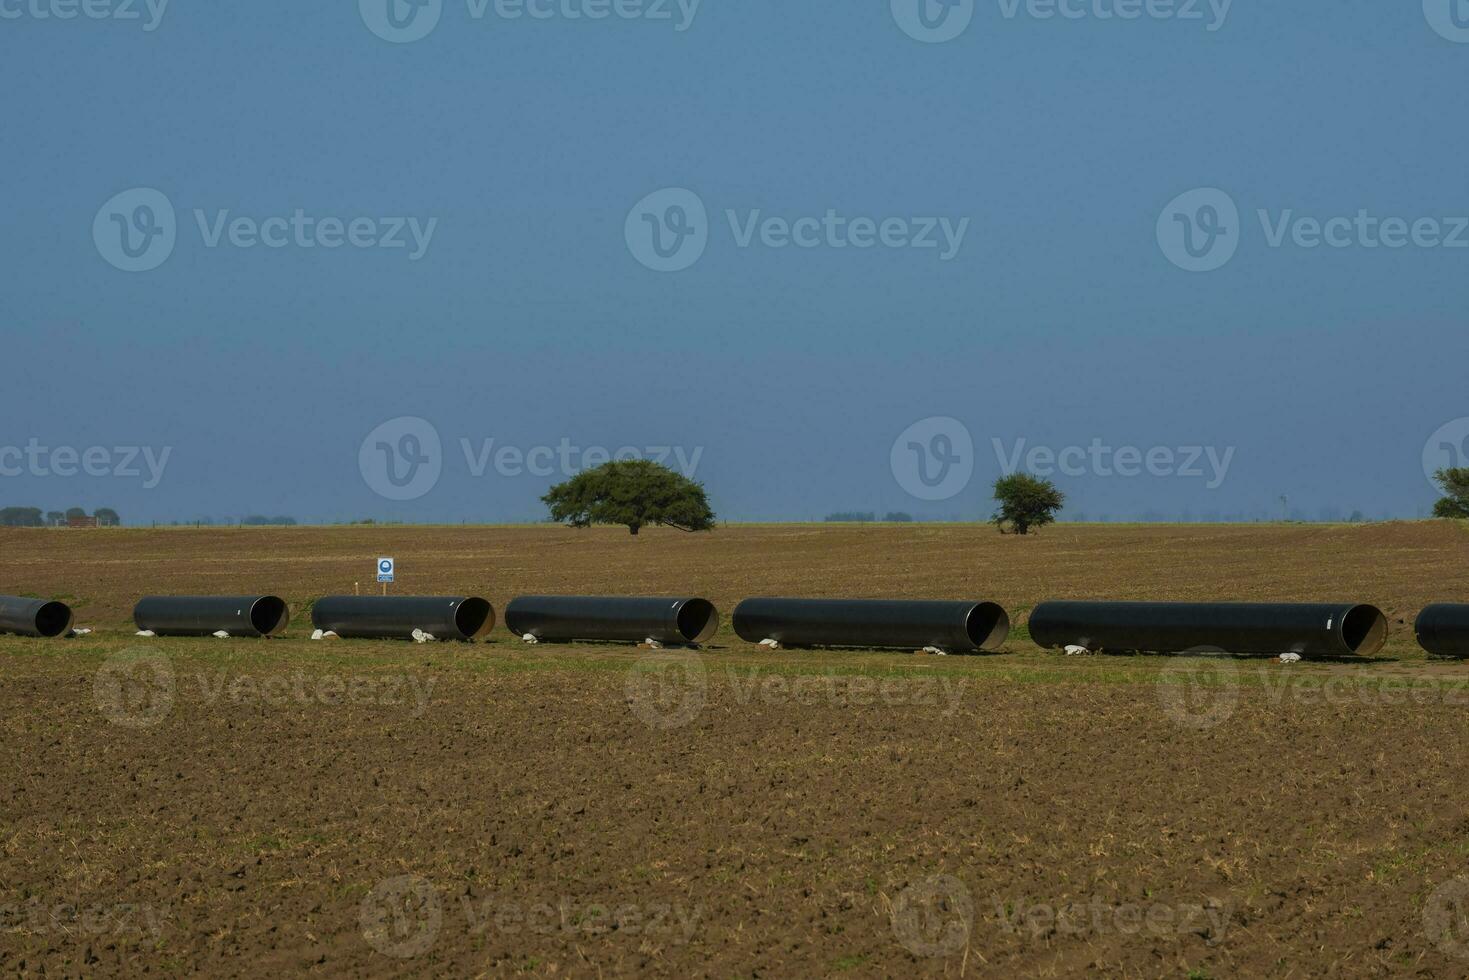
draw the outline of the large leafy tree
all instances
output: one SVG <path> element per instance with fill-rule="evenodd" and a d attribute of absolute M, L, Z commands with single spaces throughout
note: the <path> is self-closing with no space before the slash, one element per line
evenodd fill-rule
<path fill-rule="evenodd" d="M 994 485 L 994 496 L 1000 507 L 991 519 L 1003 532 L 1007 523 L 1018 535 L 1026 535 L 1033 528 L 1038 528 L 1054 522 L 1056 512 L 1064 506 L 1065 496 L 1050 482 L 1022 472 L 998 479 Z"/>
<path fill-rule="evenodd" d="M 1469 468 L 1448 468 L 1439 470 L 1434 477 L 1446 495 L 1435 504 L 1434 512 L 1436 517 L 1447 518 L 1469 518 Z"/>
<path fill-rule="evenodd" d="M 604 524 L 625 525 L 635 536 L 643 526 L 660 525 L 692 532 L 714 528 L 715 518 L 701 485 L 659 464 L 646 460 L 614 461 L 584 472 L 553 488 L 540 499 L 548 506 L 552 520 L 576 527 Z"/>

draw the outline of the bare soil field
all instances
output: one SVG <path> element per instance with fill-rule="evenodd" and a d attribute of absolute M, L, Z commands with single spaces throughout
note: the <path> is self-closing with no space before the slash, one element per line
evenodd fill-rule
<path fill-rule="evenodd" d="M 737 601 L 753 595 L 974 598 L 998 601 L 1022 624 L 1027 611 L 1043 599 L 1112 599 L 1302 601 L 1356 600 L 1380 606 L 1394 625 L 1389 655 L 1417 656 L 1410 628 L 1416 613 L 1430 601 L 1469 596 L 1469 531 L 1448 521 L 1367 525 L 1063 525 L 1026 537 L 999 534 L 989 525 L 799 525 L 737 526 L 702 535 L 652 528 L 635 537 L 613 527 L 579 531 L 558 527 L 382 527 L 75 531 L 0 529 L 0 593 L 69 597 L 86 625 L 121 628 L 130 623 L 132 605 L 142 594 L 278 594 L 288 600 L 299 621 L 310 602 L 322 595 L 374 590 L 372 561 L 381 554 L 397 557 L 401 594 L 476 594 L 489 599 L 499 611 L 515 594 L 696 594 L 714 600 L 727 621 Z"/>
<path fill-rule="evenodd" d="M 91 636 L 59 642 L 0 637 L 0 971 L 30 975 L 609 976 L 1465 976 L 1469 969 L 1469 665 L 1427 661 L 1412 642 L 1411 619 L 1430 600 L 1469 600 L 1465 530 L 1445 522 L 1348 527 L 1058 527 L 1026 540 L 981 527 L 729 527 L 709 535 L 546 528 L 401 528 L 0 532 L 0 592 L 71 598 Z M 368 581 L 378 554 L 399 559 L 398 593 L 482 594 L 497 605 L 526 592 L 702 593 L 728 614 L 740 597 L 759 594 L 982 598 L 1004 603 L 1020 625 L 1002 655 L 946 658 L 846 651 L 762 651 L 724 631 L 701 653 L 580 645 L 526 647 L 500 628 L 490 644 L 309 642 L 308 602 Z M 1229 658 L 1065 657 L 1036 650 L 1023 633 L 1024 613 L 1044 598 L 1366 600 L 1388 612 L 1395 636 L 1378 659 L 1324 664 Z M 142 593 L 281 593 L 297 618 L 285 640 L 169 640 L 132 637 L 128 612 Z"/>

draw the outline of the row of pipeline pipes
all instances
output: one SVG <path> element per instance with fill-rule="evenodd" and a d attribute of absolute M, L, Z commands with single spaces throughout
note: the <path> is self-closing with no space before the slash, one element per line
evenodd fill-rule
<path fill-rule="evenodd" d="M 1371 656 L 1382 649 L 1388 636 L 1388 618 L 1375 606 L 1356 603 L 1222 603 L 1047 601 L 1032 610 L 1028 624 L 1031 639 L 1042 648 L 1110 652 L 1275 654 L 1292 653 L 1305 657 Z M 741 639 L 771 647 L 921 648 L 945 654 L 998 651 L 1009 637 L 1010 617 L 999 604 L 983 601 L 750 598 L 736 606 L 732 628 Z M 526 596 L 513 599 L 504 611 L 508 631 L 530 642 L 623 642 L 695 647 L 713 638 L 721 620 L 713 602 L 700 598 Z M 477 641 L 489 635 L 497 620 L 491 603 L 480 597 L 331 596 L 316 600 L 310 609 L 316 637 Z M 139 631 L 156 636 L 280 636 L 291 622 L 288 604 L 279 597 L 147 596 L 137 603 L 133 616 Z M 1419 644 L 1432 656 L 1469 658 L 1469 604 L 1436 604 L 1423 609 L 1414 626 Z M 53 638 L 72 633 L 73 611 L 63 602 L 0 596 L 0 632 Z"/>

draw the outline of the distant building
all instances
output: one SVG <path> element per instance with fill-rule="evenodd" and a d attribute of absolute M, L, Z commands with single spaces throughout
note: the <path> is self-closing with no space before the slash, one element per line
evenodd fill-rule
<path fill-rule="evenodd" d="M 86 516 L 74 517 L 76 516 L 67 518 L 67 527 L 75 529 L 93 529 L 98 527 L 98 519 L 94 516 Z"/>

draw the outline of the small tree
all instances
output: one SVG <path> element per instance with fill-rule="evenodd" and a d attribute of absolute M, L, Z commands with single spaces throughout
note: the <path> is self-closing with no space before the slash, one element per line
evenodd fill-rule
<path fill-rule="evenodd" d="M 66 522 L 66 517 L 64 513 L 59 511 L 49 511 L 46 515 L 46 522 L 49 526 L 56 527 L 64 526 Z"/>
<path fill-rule="evenodd" d="M 1055 522 L 1055 514 L 1064 504 L 1065 496 L 1050 482 L 1021 472 L 995 480 L 994 496 L 1000 507 L 991 519 L 1003 533 L 1007 523 L 1018 535 L 1026 535 L 1033 528 L 1038 528 Z"/>
<path fill-rule="evenodd" d="M 1446 495 L 1435 504 L 1434 511 L 1435 517 L 1464 519 L 1469 517 L 1469 468 L 1448 468 L 1439 470 L 1434 477 Z"/>
<path fill-rule="evenodd" d="M 84 518 L 88 516 L 85 510 L 79 507 L 70 507 L 64 514 L 68 520 Z"/>
<path fill-rule="evenodd" d="M 582 528 L 595 524 L 618 524 L 627 526 L 634 536 L 646 525 L 663 525 L 690 532 L 712 530 L 716 520 L 701 485 L 659 464 L 647 460 L 611 461 L 577 475 L 570 480 L 554 487 L 540 499 L 549 507 L 551 520 Z"/>
<path fill-rule="evenodd" d="M 99 508 L 94 512 L 99 525 L 103 527 L 115 527 L 120 526 L 121 522 L 119 514 L 113 508 Z"/>

